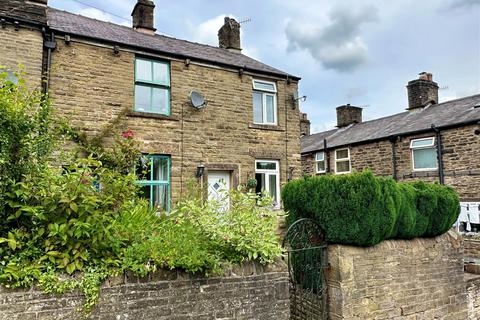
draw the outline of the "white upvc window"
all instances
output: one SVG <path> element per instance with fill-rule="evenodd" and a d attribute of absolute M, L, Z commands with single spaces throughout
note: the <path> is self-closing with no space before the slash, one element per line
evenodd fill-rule
<path fill-rule="evenodd" d="M 351 171 L 350 151 L 349 148 L 345 148 L 341 149 L 335 150 L 335 173 L 339 174 L 350 173 Z"/>
<path fill-rule="evenodd" d="M 279 161 L 275 160 L 255 160 L 255 178 L 257 181 L 256 192 L 259 193 L 266 191 L 273 199 L 275 207 L 279 207 L 280 199 L 280 186 L 279 165 Z"/>
<path fill-rule="evenodd" d="M 434 170 L 438 169 L 437 152 L 435 144 L 435 137 L 427 137 L 429 138 L 412 139 L 410 143 L 410 147 L 412 154 L 412 167 L 414 171 L 425 171 Z"/>
<path fill-rule="evenodd" d="M 277 125 L 277 92 L 276 83 L 262 80 L 257 80 L 253 79 L 253 115 L 254 117 L 253 122 L 256 124 Z"/>
<path fill-rule="evenodd" d="M 315 155 L 315 163 L 316 173 L 325 173 L 326 171 L 326 167 L 325 152 L 321 151 L 323 152 L 317 152 Z"/>

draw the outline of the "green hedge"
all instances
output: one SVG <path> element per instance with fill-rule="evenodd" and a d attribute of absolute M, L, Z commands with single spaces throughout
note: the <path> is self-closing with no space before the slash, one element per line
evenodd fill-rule
<path fill-rule="evenodd" d="M 445 233 L 457 220 L 460 210 L 458 194 L 451 187 L 417 181 L 413 182 L 395 182 L 392 178 L 376 177 L 369 171 L 364 172 L 345 175 L 329 175 L 318 177 L 307 177 L 289 182 L 285 186 L 282 193 L 283 204 L 288 213 L 287 222 L 290 224 L 301 218 L 311 218 L 317 221 L 324 230 L 327 241 L 331 243 L 346 244 L 361 246 L 372 246 L 386 239 L 399 238 L 408 239 L 416 237 L 431 237 Z"/>

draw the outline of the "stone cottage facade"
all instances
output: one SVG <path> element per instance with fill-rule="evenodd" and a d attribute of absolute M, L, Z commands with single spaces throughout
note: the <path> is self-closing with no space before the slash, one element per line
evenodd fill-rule
<path fill-rule="evenodd" d="M 279 202 L 281 184 L 301 174 L 300 149 L 300 114 L 294 98 L 300 78 L 276 69 L 241 54 L 240 37 L 240 26 L 235 20 L 226 18 L 224 26 L 219 30 L 219 47 L 203 45 L 155 34 L 153 0 L 139 0 L 132 12 L 133 28 L 126 27 L 96 20 L 48 7 L 47 0 L 8 0 L 0 2 L 0 64 L 13 71 L 19 63 L 23 64 L 28 74 L 28 83 L 35 87 L 41 86 L 52 100 L 55 111 L 69 120 L 72 125 L 93 136 L 121 116 L 121 130 L 133 130 L 136 139 L 141 142 L 141 151 L 151 157 L 151 172 L 140 182 L 153 204 L 166 210 L 186 191 L 188 181 L 196 177 L 209 184 L 209 194 L 213 197 L 220 195 L 219 186 L 222 182 L 232 189 L 251 178 L 257 178 L 257 189 L 265 189 Z"/>
<path fill-rule="evenodd" d="M 391 176 L 398 180 L 411 180 L 418 179 L 446 184 L 456 188 L 463 203 L 480 203 L 480 94 L 438 104 L 438 86 L 429 73 L 421 73 L 419 79 L 408 82 L 408 107 L 406 112 L 370 121 L 362 121 L 362 109 L 351 105 L 337 107 L 337 129 L 305 136 L 301 139 L 302 151 L 302 164 L 304 173 L 314 175 L 347 173 L 369 169 L 378 175 Z"/>

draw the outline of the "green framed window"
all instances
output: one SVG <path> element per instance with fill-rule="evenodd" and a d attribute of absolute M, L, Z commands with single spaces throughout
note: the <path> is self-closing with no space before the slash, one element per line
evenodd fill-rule
<path fill-rule="evenodd" d="M 170 192 L 171 178 L 170 174 L 171 162 L 170 156 L 162 155 L 145 155 L 135 169 L 139 178 L 137 182 L 142 187 L 142 196 L 150 201 L 151 206 L 161 211 L 170 212 Z"/>
<path fill-rule="evenodd" d="M 135 103 L 134 110 L 139 112 L 154 113 L 170 116 L 170 64 L 167 62 L 136 57 L 135 62 Z"/>

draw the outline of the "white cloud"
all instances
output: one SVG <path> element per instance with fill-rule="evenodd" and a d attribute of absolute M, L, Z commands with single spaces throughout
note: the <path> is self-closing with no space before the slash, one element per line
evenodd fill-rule
<path fill-rule="evenodd" d="M 285 31 L 288 41 L 288 51 L 302 50 L 306 50 L 327 69 L 332 69 L 343 72 L 350 71 L 365 63 L 368 59 L 368 51 L 367 46 L 359 34 L 360 28 L 363 24 L 377 20 L 377 10 L 373 7 L 368 6 L 361 9 L 354 13 L 351 8 L 342 8 L 338 7 L 332 10 L 329 15 L 330 19 L 330 24 L 323 27 L 313 26 L 291 21 L 287 24 Z"/>
<path fill-rule="evenodd" d="M 207 20 L 203 22 L 198 25 L 192 25 L 191 22 L 189 27 L 192 35 L 192 40 L 199 43 L 206 44 L 214 46 L 218 46 L 218 31 L 222 26 L 224 24 L 224 20 L 225 16 L 228 16 L 232 18 L 237 19 L 233 15 L 220 15 L 213 18 Z"/>

